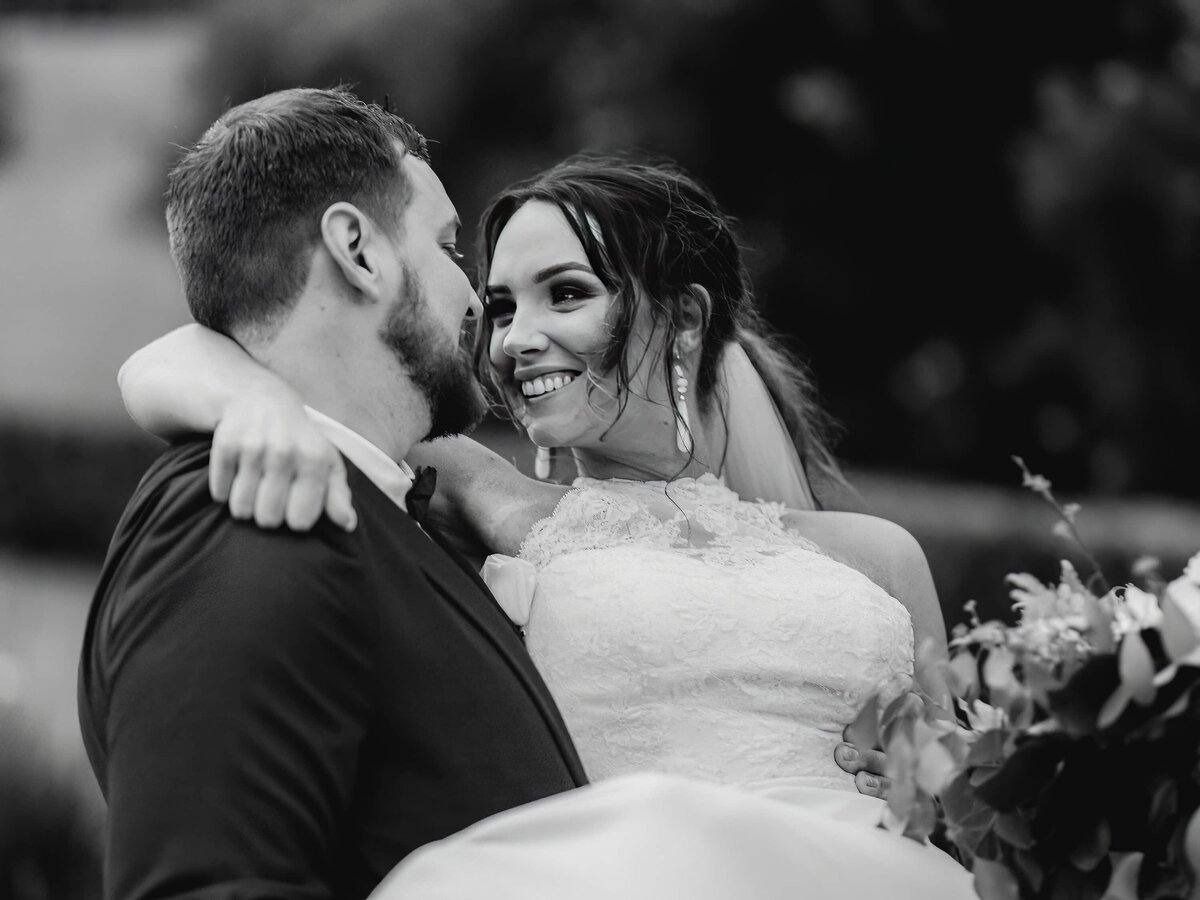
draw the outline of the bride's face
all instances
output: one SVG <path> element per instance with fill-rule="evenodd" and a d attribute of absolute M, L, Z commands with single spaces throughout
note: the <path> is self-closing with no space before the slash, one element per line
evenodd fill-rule
<path fill-rule="evenodd" d="M 620 410 L 615 373 L 597 371 L 601 356 L 611 340 L 610 314 L 615 298 L 593 270 L 582 245 L 557 205 L 532 200 L 517 210 L 504 227 L 494 249 L 485 296 L 485 311 L 493 325 L 488 354 L 497 382 L 530 437 L 537 445 L 594 449 L 607 454 L 642 454 L 662 439 L 673 447 L 674 421 L 666 385 L 661 375 L 662 347 L 644 304 L 640 302 L 626 351 L 629 376 L 625 408 Z"/>

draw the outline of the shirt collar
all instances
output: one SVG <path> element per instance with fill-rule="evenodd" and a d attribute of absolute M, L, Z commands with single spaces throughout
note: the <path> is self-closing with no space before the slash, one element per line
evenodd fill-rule
<path fill-rule="evenodd" d="M 304 406 L 305 410 L 310 419 L 323 435 L 377 487 L 402 509 L 407 512 L 406 496 L 413 483 L 414 473 L 407 463 L 394 460 L 378 447 L 350 428 L 309 406 Z"/>

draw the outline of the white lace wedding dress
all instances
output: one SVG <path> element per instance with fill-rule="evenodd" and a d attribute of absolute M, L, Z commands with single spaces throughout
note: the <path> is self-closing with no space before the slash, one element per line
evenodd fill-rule
<path fill-rule="evenodd" d="M 484 573 L 502 606 L 526 630 L 528 647 L 562 712 L 593 785 L 503 813 L 413 854 L 379 887 L 378 898 L 542 897 L 735 898 L 974 897 L 969 875 L 939 850 L 878 829 L 883 802 L 857 793 L 852 777 L 837 767 L 832 754 L 843 730 L 872 691 L 895 695 L 911 683 L 913 639 L 908 611 L 884 590 L 783 526 L 779 504 L 743 502 L 712 475 L 669 483 L 579 479 L 551 517 L 537 524 L 522 547 L 520 559 L 492 558 Z"/>

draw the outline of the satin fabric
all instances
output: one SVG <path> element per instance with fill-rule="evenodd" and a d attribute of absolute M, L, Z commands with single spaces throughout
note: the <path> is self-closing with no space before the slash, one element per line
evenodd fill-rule
<path fill-rule="evenodd" d="M 941 851 L 874 827 L 884 804 L 874 798 L 780 781 L 755 790 L 717 785 L 669 775 L 642 773 L 611 779 L 496 815 L 454 836 L 419 849 L 409 857 L 371 894 L 371 900 L 434 900 L 560 898 L 575 900 L 662 900 L 666 898 L 783 900 L 885 897 L 900 900 L 974 899 L 970 875 Z"/>

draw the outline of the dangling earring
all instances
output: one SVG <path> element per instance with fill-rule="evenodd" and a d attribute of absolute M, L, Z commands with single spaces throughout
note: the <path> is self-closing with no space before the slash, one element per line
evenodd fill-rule
<path fill-rule="evenodd" d="M 543 447 L 537 444 L 536 448 L 534 472 L 536 477 L 540 480 L 548 480 L 551 474 L 552 458 L 553 452 L 551 448 Z"/>
<path fill-rule="evenodd" d="M 674 369 L 676 377 L 675 382 L 677 396 L 676 411 L 677 448 L 681 452 L 690 455 L 693 449 L 693 440 L 690 427 L 690 421 L 686 399 L 689 383 L 686 373 L 678 361 L 680 355 L 676 346 Z"/>

